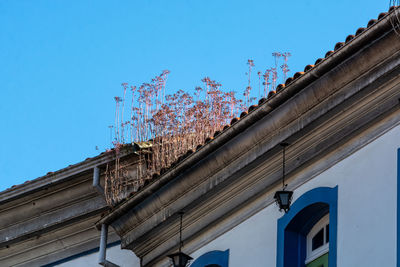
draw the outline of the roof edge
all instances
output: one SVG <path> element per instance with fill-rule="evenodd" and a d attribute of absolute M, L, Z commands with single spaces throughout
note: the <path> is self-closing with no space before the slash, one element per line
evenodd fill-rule
<path fill-rule="evenodd" d="M 265 116 L 280 105 L 339 64 L 351 56 L 361 48 L 370 42 L 387 33 L 393 30 L 391 19 L 399 11 L 399 7 L 391 8 L 389 13 L 379 19 L 376 23 L 365 29 L 355 37 L 331 53 L 327 53 L 326 57 L 304 73 L 293 80 L 282 90 L 273 95 L 265 102 L 225 130 L 214 139 L 204 145 L 198 150 L 181 161 L 175 166 L 160 176 L 154 181 L 135 194 L 112 209 L 109 214 L 102 218 L 96 225 L 99 230 L 102 224 L 109 224 L 122 215 L 132 207 L 136 205 L 173 179 L 185 172 L 189 168 L 201 163 L 200 161 L 205 157 L 223 145 L 250 126 Z"/>
<path fill-rule="evenodd" d="M 112 149 L 111 151 L 102 153 L 96 156 L 85 160 L 54 172 L 50 172 L 45 175 L 30 181 L 26 181 L 25 183 L 17 185 L 0 192 L 0 204 L 10 201 L 15 199 L 38 191 L 46 187 L 66 181 L 77 175 L 89 170 L 97 166 L 103 165 L 115 159 L 115 154 Z M 120 152 L 122 157 L 134 153 L 132 145 L 131 149 L 125 149 Z"/>

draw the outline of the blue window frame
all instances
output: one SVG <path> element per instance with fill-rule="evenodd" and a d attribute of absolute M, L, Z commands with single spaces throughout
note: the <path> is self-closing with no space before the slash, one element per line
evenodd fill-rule
<path fill-rule="evenodd" d="M 213 266 L 228 267 L 229 265 L 229 249 L 228 249 L 224 251 L 216 250 L 208 252 L 197 258 L 190 266 L 191 267 L 202 267 Z"/>
<path fill-rule="evenodd" d="M 329 213 L 329 220 L 330 224 L 329 231 L 329 267 L 336 267 L 337 257 L 337 206 L 338 186 L 333 188 L 321 187 L 313 189 L 305 193 L 301 196 L 293 203 L 289 212 L 278 220 L 277 245 L 277 267 L 304 267 L 306 256 L 306 236 L 312 227 L 325 215 Z"/>
<path fill-rule="evenodd" d="M 397 151 L 397 249 L 396 247 L 397 251 L 396 259 L 397 263 L 396 262 L 397 267 L 400 267 L 400 148 L 398 148 Z"/>

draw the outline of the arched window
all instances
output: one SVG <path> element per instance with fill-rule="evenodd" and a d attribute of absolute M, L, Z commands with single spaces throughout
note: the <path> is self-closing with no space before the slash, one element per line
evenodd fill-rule
<path fill-rule="evenodd" d="M 224 251 L 216 250 L 208 252 L 197 258 L 190 266 L 191 267 L 228 267 L 229 265 L 229 249 Z"/>
<path fill-rule="evenodd" d="M 329 214 L 327 214 L 315 224 L 307 235 L 307 239 L 306 244 L 307 247 L 306 252 L 306 259 L 305 261 L 306 267 L 317 266 L 328 267 L 329 239 Z"/>
<path fill-rule="evenodd" d="M 288 213 L 278 220 L 277 249 L 277 267 L 293 267 L 326 266 L 329 262 L 329 267 L 336 267 L 336 251 L 337 229 L 337 197 L 338 187 L 333 188 L 323 187 L 319 187 L 311 190 L 305 193 L 296 200 L 292 205 Z"/>

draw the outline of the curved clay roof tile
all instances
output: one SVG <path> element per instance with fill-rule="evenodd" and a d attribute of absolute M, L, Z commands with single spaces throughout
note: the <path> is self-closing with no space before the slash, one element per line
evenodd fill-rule
<path fill-rule="evenodd" d="M 315 62 L 315 66 L 316 65 L 323 61 L 323 59 L 322 58 L 318 58 Z"/>
<path fill-rule="evenodd" d="M 165 167 L 161 168 L 160 173 L 160 174 L 164 174 L 165 173 L 167 169 Z"/>
<path fill-rule="evenodd" d="M 274 91 L 270 91 L 268 94 L 268 98 L 270 98 L 276 94 L 276 92 Z"/>
<path fill-rule="evenodd" d="M 332 51 L 328 51 L 325 55 L 325 58 L 329 57 L 330 55 L 334 53 L 334 51 L 330 50 Z"/>
<path fill-rule="evenodd" d="M 240 115 L 240 119 L 241 118 L 245 117 L 248 113 L 247 111 L 243 111 Z"/>
<path fill-rule="evenodd" d="M 205 139 L 205 143 L 208 143 L 213 140 L 213 137 L 210 136 Z"/>
<path fill-rule="evenodd" d="M 345 43 L 347 43 L 353 39 L 354 39 L 355 36 L 353 35 L 348 35 L 345 41 Z"/>
<path fill-rule="evenodd" d="M 313 65 L 309 65 L 311 64 L 307 65 L 304 69 L 305 73 L 306 72 L 310 70 L 315 66 Z"/>
<path fill-rule="evenodd" d="M 232 119 L 230 124 L 232 125 L 241 119 L 237 117 L 236 117 Z"/>
<path fill-rule="evenodd" d="M 194 153 L 195 152 L 191 149 L 189 149 L 186 153 L 185 155 L 186 157 Z"/>
<path fill-rule="evenodd" d="M 369 27 L 376 23 L 377 20 L 376 19 L 372 19 L 368 22 L 367 27 Z"/>
<path fill-rule="evenodd" d="M 258 105 L 260 105 L 267 101 L 267 99 L 265 98 L 261 98 L 260 100 L 259 98 Z"/>
<path fill-rule="evenodd" d="M 283 84 L 279 84 L 276 89 L 276 92 L 278 92 L 282 91 L 285 87 L 285 85 Z"/>
<path fill-rule="evenodd" d="M 289 85 L 293 80 L 293 77 L 288 77 L 290 78 L 287 78 L 285 82 L 285 86 Z M 277 91 L 279 91 L 281 90 L 277 88 Z M 278 86 L 279 88 L 279 85 Z"/>
<path fill-rule="evenodd" d="M 185 153 L 184 155 L 179 156 L 177 161 L 175 162 L 178 163 L 185 159 L 186 157 Z"/>
<path fill-rule="evenodd" d="M 259 106 L 257 105 L 252 105 L 248 108 L 248 112 L 250 112 L 254 110 Z"/>
<path fill-rule="evenodd" d="M 303 75 L 305 73 L 303 72 L 296 72 L 293 77 L 295 78 L 293 79 L 296 79 Z"/>
<path fill-rule="evenodd" d="M 213 136 L 214 138 L 220 134 L 221 132 L 217 130 L 218 131 L 215 131 Z"/>
<path fill-rule="evenodd" d="M 228 124 L 224 126 L 223 129 L 224 130 L 228 129 L 230 126 L 229 124 Z"/>
<path fill-rule="evenodd" d="M 392 6 L 389 8 L 389 12 L 393 11 L 397 6 Z"/>
<path fill-rule="evenodd" d="M 382 19 L 384 17 L 387 15 L 387 12 L 383 12 L 378 15 L 378 20 Z"/>
<path fill-rule="evenodd" d="M 335 51 L 342 47 L 344 44 L 343 42 L 339 42 L 335 45 L 334 50 Z"/>
<path fill-rule="evenodd" d="M 358 29 L 357 30 L 355 35 L 357 36 L 362 33 L 365 29 L 366 28 L 362 27 Z"/>

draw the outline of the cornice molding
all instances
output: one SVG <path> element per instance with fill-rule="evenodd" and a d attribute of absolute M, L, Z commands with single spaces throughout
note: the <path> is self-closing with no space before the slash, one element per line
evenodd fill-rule
<path fill-rule="evenodd" d="M 178 230 L 178 211 L 185 210 L 183 235 L 189 253 L 211 239 L 204 239 L 205 235 L 214 237 L 233 227 L 260 208 L 259 197 L 263 196 L 268 204 L 272 203 L 273 193 L 281 177 L 281 163 L 279 142 L 285 141 L 291 144 L 287 151 L 287 169 L 291 187 L 294 188 L 310 179 L 303 173 L 307 173 L 313 177 L 333 164 L 347 156 L 381 134 L 399 123 L 400 75 L 400 43 L 397 35 L 390 31 L 366 45 L 361 49 L 278 106 L 271 108 L 268 103 L 262 108 L 269 111 L 234 137 L 203 158 L 150 194 L 128 204 L 109 221 L 122 240 L 122 247 L 131 249 L 142 259 L 145 266 L 152 266 L 163 261 L 165 255 L 176 249 L 178 242 L 175 237 Z M 245 214 L 230 222 L 225 221 L 239 210 L 246 210 Z M 330 161 L 320 161 L 327 156 Z M 377 34 L 372 31 L 368 34 Z"/>

